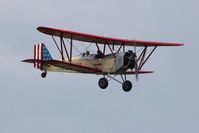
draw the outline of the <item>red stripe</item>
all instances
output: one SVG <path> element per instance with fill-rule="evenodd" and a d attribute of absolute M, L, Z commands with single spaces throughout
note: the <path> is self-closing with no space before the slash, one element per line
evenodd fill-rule
<path fill-rule="evenodd" d="M 36 58 L 36 45 L 34 45 L 34 61 Z M 34 62 L 34 67 L 36 67 L 36 62 Z"/>
<path fill-rule="evenodd" d="M 37 44 L 37 58 L 39 61 L 39 44 Z M 37 63 L 37 67 L 39 70 L 39 63 Z"/>
<path fill-rule="evenodd" d="M 41 60 L 42 59 L 41 56 L 41 50 L 42 52 L 41 48 L 41 44 L 39 44 L 39 59 Z"/>
<path fill-rule="evenodd" d="M 43 61 L 43 50 L 44 44 L 42 42 L 41 47 L 41 51 L 40 52 L 41 56 L 41 60 Z M 40 68 L 42 71 L 43 63 L 41 61 L 41 63 L 40 66 L 41 64 Z"/>

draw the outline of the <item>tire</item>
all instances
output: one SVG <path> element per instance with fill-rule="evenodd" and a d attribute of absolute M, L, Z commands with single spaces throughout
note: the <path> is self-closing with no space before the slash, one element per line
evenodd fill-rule
<path fill-rule="evenodd" d="M 128 81 L 125 81 L 122 85 L 122 87 L 125 92 L 129 92 L 132 88 L 132 83 L 131 82 L 127 80 Z"/>
<path fill-rule="evenodd" d="M 45 78 L 47 73 L 45 72 L 44 71 L 41 75 L 42 78 Z"/>
<path fill-rule="evenodd" d="M 98 82 L 99 87 L 102 89 L 106 89 L 108 86 L 108 80 L 105 78 L 101 78 Z"/>

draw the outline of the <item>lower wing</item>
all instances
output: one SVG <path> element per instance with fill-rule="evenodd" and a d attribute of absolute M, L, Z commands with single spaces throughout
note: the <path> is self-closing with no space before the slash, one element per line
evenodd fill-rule
<path fill-rule="evenodd" d="M 89 67 L 76 64 L 65 62 L 60 61 L 56 60 L 50 60 L 46 61 L 40 60 L 30 59 L 26 59 L 28 60 L 24 60 L 21 62 L 32 63 L 38 63 L 42 65 L 41 70 L 45 70 L 45 67 L 51 66 L 52 64 L 52 66 L 67 70 L 69 70 L 82 73 L 95 73 L 97 74 L 103 72 L 100 69 L 94 68 Z"/>

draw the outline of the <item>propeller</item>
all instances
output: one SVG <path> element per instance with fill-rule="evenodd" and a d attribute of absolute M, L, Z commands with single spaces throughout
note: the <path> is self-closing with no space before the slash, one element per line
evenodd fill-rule
<path fill-rule="evenodd" d="M 136 51 L 135 38 L 134 41 L 134 48 L 135 58 L 134 56 L 135 60 L 134 68 L 135 70 L 135 76 L 137 82 L 139 80 L 138 71 L 139 71 L 138 64 L 138 60 L 136 55 L 137 51 Z"/>
<path fill-rule="evenodd" d="M 138 73 L 139 69 L 138 69 L 137 56 L 135 59 L 135 73 L 136 81 L 140 80 L 139 79 Z"/>

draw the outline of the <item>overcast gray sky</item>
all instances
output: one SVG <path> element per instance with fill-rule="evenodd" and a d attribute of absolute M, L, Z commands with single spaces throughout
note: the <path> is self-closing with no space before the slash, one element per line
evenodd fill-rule
<path fill-rule="evenodd" d="M 60 133 L 64 132 L 75 133 L 141 133 L 195 133 L 199 132 L 199 85 L 198 72 L 199 64 L 198 60 L 199 38 L 199 2 L 196 0 L 112 0 L 45 0 L 41 1 L 37 0 L 32 1 L 22 0 L 15 1 L 11 0 L 0 0 L 0 59 L 1 63 L 0 68 L 0 133 Z M 134 88 L 130 93 L 123 92 L 120 84 L 111 81 L 107 90 L 102 90 L 98 87 L 97 83 L 100 76 L 56 73 L 49 73 L 46 79 L 40 79 L 40 71 L 34 69 L 31 65 L 19 62 L 22 60 L 33 56 L 32 50 L 33 44 L 42 42 L 46 43 L 52 53 L 56 53 L 55 45 L 51 45 L 52 41 L 50 37 L 40 33 L 35 29 L 39 26 L 46 26 L 71 30 L 99 35 L 122 38 L 156 41 L 176 42 L 185 43 L 184 47 L 171 47 L 158 48 L 147 64 L 147 69 L 155 71 L 155 73 L 150 75 L 140 76 L 139 82 L 135 82 L 133 75 L 128 78 L 133 80 Z"/>

